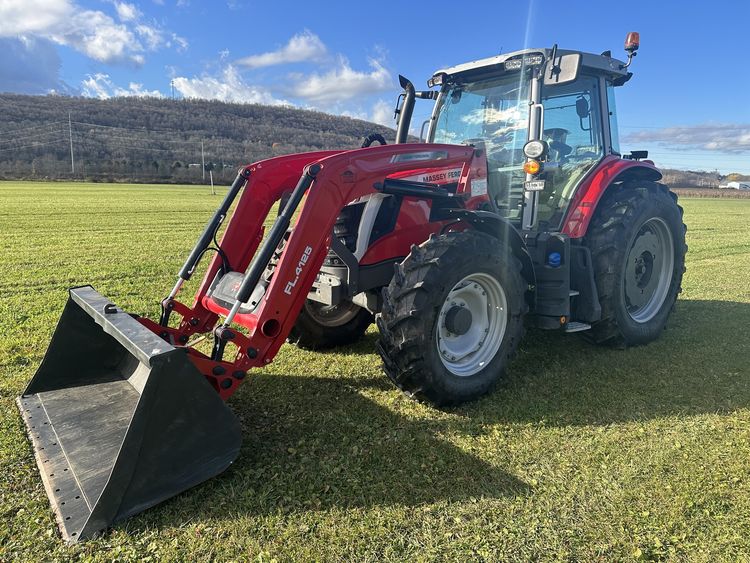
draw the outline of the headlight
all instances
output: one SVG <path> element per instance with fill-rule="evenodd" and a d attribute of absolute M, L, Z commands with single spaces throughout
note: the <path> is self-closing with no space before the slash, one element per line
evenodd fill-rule
<path fill-rule="evenodd" d="M 523 150 L 524 155 L 528 158 L 537 159 L 543 156 L 547 151 L 547 143 L 543 141 L 539 140 L 533 140 L 529 141 L 524 145 Z"/>
<path fill-rule="evenodd" d="M 429 79 L 427 83 L 428 87 L 431 88 L 435 86 L 441 86 L 444 82 L 446 77 L 445 73 L 438 73 Z"/>
<path fill-rule="evenodd" d="M 504 64 L 504 67 L 506 71 L 518 70 L 524 66 L 534 66 L 541 65 L 544 61 L 544 56 L 541 54 L 535 53 L 507 60 Z"/>

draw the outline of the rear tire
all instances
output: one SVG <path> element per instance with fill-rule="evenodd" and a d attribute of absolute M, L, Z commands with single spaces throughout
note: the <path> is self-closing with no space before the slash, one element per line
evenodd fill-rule
<path fill-rule="evenodd" d="M 586 235 L 585 242 L 592 254 L 595 279 L 603 317 L 585 335 L 597 343 L 631 346 L 645 344 L 658 338 L 665 326 L 678 296 L 685 267 L 686 243 L 682 209 L 677 203 L 677 197 L 663 185 L 651 181 L 624 185 L 605 194 Z"/>
<path fill-rule="evenodd" d="M 388 287 L 383 290 L 383 309 L 376 319 L 380 334 L 377 349 L 383 360 L 385 372 L 395 385 L 408 395 L 438 406 L 458 404 L 475 399 L 487 393 L 503 375 L 523 336 L 523 318 L 527 308 L 524 296 L 526 286 L 521 275 L 521 263 L 500 240 L 475 230 L 434 236 L 418 247 L 413 246 L 410 254 L 396 269 L 394 277 Z"/>
<path fill-rule="evenodd" d="M 327 349 L 355 343 L 362 337 L 373 320 L 372 314 L 367 310 L 349 301 L 343 301 L 339 304 L 330 306 L 307 299 L 287 340 L 304 349 Z"/>

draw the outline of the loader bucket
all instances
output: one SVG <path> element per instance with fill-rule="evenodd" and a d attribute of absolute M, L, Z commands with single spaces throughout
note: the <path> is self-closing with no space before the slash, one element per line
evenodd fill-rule
<path fill-rule="evenodd" d="M 98 532 L 224 471 L 238 455 L 241 439 L 239 423 L 217 393 L 189 359 L 185 350 L 171 346 L 128 314 L 119 310 L 90 286 L 73 289 L 41 365 L 22 396 L 16 399 L 30 436 L 42 479 L 64 539 L 71 543 L 94 535 Z"/>

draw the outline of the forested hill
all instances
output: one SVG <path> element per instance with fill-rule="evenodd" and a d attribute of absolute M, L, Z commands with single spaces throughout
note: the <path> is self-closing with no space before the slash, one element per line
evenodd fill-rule
<path fill-rule="evenodd" d="M 391 142 L 395 136 L 394 130 L 361 120 L 293 108 L 252 104 L 233 104 L 215 101 L 124 97 L 105 100 L 77 97 L 0 94 L 0 179 L 83 179 L 97 181 L 207 183 L 210 175 L 204 174 L 203 161 L 210 167 L 217 183 L 229 184 L 239 166 L 276 155 L 324 149 L 357 148 L 366 134 L 378 132 Z M 686 187 L 718 188 L 720 182 L 749 179 L 738 174 L 724 176 L 714 172 L 663 169 L 665 183 L 677 188 Z M 71 169 L 71 139 L 73 148 L 74 173 Z"/>
<path fill-rule="evenodd" d="M 33 96 L 2 94 L 0 100 L 0 179 L 83 179 L 107 181 L 164 182 L 203 182 L 202 156 L 217 181 L 225 183 L 231 180 L 239 165 L 282 154 L 315 150 L 358 147 L 366 134 L 378 132 L 391 142 L 395 135 L 393 130 L 361 120 L 287 107 L 228 103 L 202 100 L 180 100 L 126 97 L 105 100 L 60 96 Z M 71 137 L 75 172 L 71 171 Z"/>

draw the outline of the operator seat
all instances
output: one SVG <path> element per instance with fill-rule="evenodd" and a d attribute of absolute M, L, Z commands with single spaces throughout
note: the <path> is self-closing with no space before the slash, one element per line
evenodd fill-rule
<path fill-rule="evenodd" d="M 567 138 L 569 131 L 563 128 L 555 127 L 555 128 L 544 129 L 544 137 L 547 142 L 549 147 L 551 160 L 558 162 L 562 162 L 574 149 L 566 143 Z"/>

